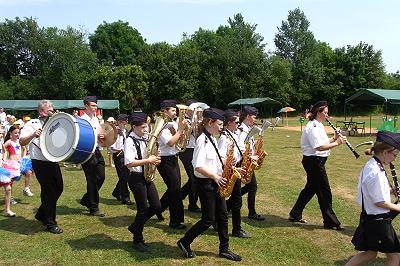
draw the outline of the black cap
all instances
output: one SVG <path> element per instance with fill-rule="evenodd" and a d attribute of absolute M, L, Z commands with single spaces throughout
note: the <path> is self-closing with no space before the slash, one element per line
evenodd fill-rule
<path fill-rule="evenodd" d="M 250 106 L 244 106 L 242 112 L 243 113 L 249 115 L 253 115 L 257 116 L 258 114 L 258 109 L 256 107 Z"/>
<path fill-rule="evenodd" d="M 128 115 L 126 114 L 120 114 L 117 119 L 119 121 L 127 121 L 128 119 Z"/>
<path fill-rule="evenodd" d="M 162 109 L 164 109 L 170 107 L 176 107 L 177 102 L 174 100 L 165 100 L 161 102 L 160 107 Z"/>
<path fill-rule="evenodd" d="M 132 124 L 137 124 L 146 123 L 148 115 L 146 113 L 142 112 L 133 112 L 129 118 L 129 122 Z"/>
<path fill-rule="evenodd" d="M 324 108 L 328 106 L 328 105 L 327 101 L 323 100 L 319 101 L 314 104 L 310 107 L 310 112 L 314 114 L 315 113 L 319 110 L 322 108 L 320 107 L 324 107 Z"/>
<path fill-rule="evenodd" d="M 239 116 L 239 112 L 231 109 L 227 109 L 229 110 L 226 110 L 224 114 L 225 118 L 230 118 L 235 116 Z"/>
<path fill-rule="evenodd" d="M 376 141 L 383 142 L 399 150 L 400 150 L 400 133 L 395 133 L 388 131 L 379 131 L 377 134 L 377 136 Z"/>
<path fill-rule="evenodd" d="M 83 100 L 84 104 L 86 104 L 90 102 L 95 102 L 96 104 L 98 100 L 96 96 L 86 96 Z"/>
<path fill-rule="evenodd" d="M 214 119 L 218 119 L 222 121 L 226 120 L 225 119 L 224 115 L 224 111 L 221 110 L 216 108 L 208 108 L 203 111 L 203 117 L 208 118 Z"/>

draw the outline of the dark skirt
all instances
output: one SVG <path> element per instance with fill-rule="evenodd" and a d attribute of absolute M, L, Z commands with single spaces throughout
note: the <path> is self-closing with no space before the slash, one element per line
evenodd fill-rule
<path fill-rule="evenodd" d="M 392 225 L 392 219 L 389 213 L 384 214 L 374 215 L 360 215 L 360 221 L 359 225 L 356 230 L 352 239 L 352 243 L 354 244 L 356 250 L 361 251 L 366 251 L 370 250 L 385 253 L 395 253 L 400 252 L 400 246 L 398 238 L 396 233 Z"/>

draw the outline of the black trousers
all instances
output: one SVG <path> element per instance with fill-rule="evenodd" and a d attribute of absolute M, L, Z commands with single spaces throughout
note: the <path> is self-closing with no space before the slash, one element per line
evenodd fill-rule
<path fill-rule="evenodd" d="M 232 193 L 228 200 L 226 201 L 227 207 L 227 209 L 232 211 L 232 232 L 236 232 L 240 230 L 241 230 L 241 209 L 242 205 L 241 186 L 241 182 L 238 178 L 235 183 L 233 188 Z"/>
<path fill-rule="evenodd" d="M 181 189 L 182 199 L 185 199 L 188 195 L 189 203 L 189 209 L 193 209 L 197 208 L 197 204 L 198 196 L 196 192 L 195 186 L 194 181 L 195 183 L 194 169 L 192 163 L 194 148 L 186 148 L 183 152 L 179 153 L 179 158 L 181 161 L 184 167 L 188 177 L 188 181 L 183 185 Z"/>
<path fill-rule="evenodd" d="M 86 162 L 82 166 L 83 170 L 85 174 L 87 185 L 87 192 L 82 196 L 81 203 L 85 205 L 90 211 L 90 212 L 94 212 L 99 210 L 99 192 L 105 179 L 105 162 L 100 150 L 96 148 L 95 152 L 91 158 Z"/>
<path fill-rule="evenodd" d="M 161 205 L 156 187 L 154 182 L 147 182 L 145 181 L 143 173 L 139 173 L 131 172 L 128 180 L 130 188 L 133 192 L 137 208 L 136 216 L 134 222 L 129 226 L 130 230 L 133 234 L 134 242 L 144 242 L 143 231 L 144 225 L 149 218 L 156 213 L 160 212 Z"/>
<path fill-rule="evenodd" d="M 200 220 L 189 229 L 185 234 L 181 241 L 186 245 L 190 245 L 194 240 L 198 236 L 216 222 L 217 223 L 220 245 L 219 247 L 220 251 L 226 251 L 229 247 L 228 224 L 228 217 L 225 199 L 221 197 L 217 191 L 218 185 L 212 180 L 208 178 L 196 178 L 196 188 L 199 194 L 202 212 L 202 216 Z"/>
<path fill-rule="evenodd" d="M 252 215 L 256 214 L 255 206 L 257 187 L 257 182 L 255 174 L 253 172 L 253 175 L 251 181 L 247 184 L 241 188 L 241 194 L 242 196 L 246 194 L 247 192 L 248 196 L 247 200 L 248 206 L 248 211 L 249 216 Z"/>
<path fill-rule="evenodd" d="M 37 212 L 36 217 L 44 223 L 47 227 L 51 227 L 57 225 L 56 218 L 56 208 L 57 202 L 63 191 L 63 180 L 60 168 L 58 163 L 33 159 L 32 160 L 32 166 L 36 176 L 41 188 L 41 204 Z"/>
<path fill-rule="evenodd" d="M 302 219 L 302 213 L 305 207 L 315 194 L 317 195 L 318 201 L 323 218 L 325 226 L 336 226 L 340 225 L 340 223 L 334 212 L 332 208 L 332 195 L 328 179 L 325 168 L 327 157 L 309 156 L 303 156 L 302 164 L 307 174 L 307 182 L 304 188 L 301 192 L 295 204 L 290 213 L 291 217 L 298 219 Z"/>
<path fill-rule="evenodd" d="M 118 178 L 118 181 L 112 193 L 112 195 L 118 198 L 122 201 L 129 201 L 130 197 L 128 187 L 128 183 L 129 169 L 125 166 L 124 161 L 124 156 L 123 152 L 121 152 L 118 157 L 118 153 L 113 153 L 113 159 L 117 174 Z"/>
<path fill-rule="evenodd" d="M 161 163 L 157 167 L 158 170 L 163 180 L 167 187 L 166 191 L 163 195 L 160 200 L 161 204 L 161 210 L 163 211 L 169 208 L 170 218 L 170 224 L 180 223 L 184 222 L 184 209 L 181 194 L 181 177 L 178 162 L 177 156 L 161 156 Z"/>

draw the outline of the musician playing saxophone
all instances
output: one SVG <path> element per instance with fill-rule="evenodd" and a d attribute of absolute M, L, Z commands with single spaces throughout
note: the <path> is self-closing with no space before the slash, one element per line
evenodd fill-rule
<path fill-rule="evenodd" d="M 219 256 L 231 260 L 240 261 L 241 257 L 229 250 L 228 221 L 225 197 L 224 199 L 218 192 L 218 188 L 226 184 L 226 179 L 222 177 L 223 168 L 223 164 L 215 136 L 217 136 L 222 129 L 224 120 L 223 111 L 215 108 L 209 108 L 204 110 L 203 114 L 204 118 L 203 122 L 204 128 L 203 132 L 197 139 L 192 162 L 195 170 L 196 182 L 196 188 L 199 194 L 201 204 L 202 214 L 201 219 L 189 229 L 181 239 L 176 243 L 186 258 L 193 258 L 195 255 L 190 246 L 193 241 L 202 233 L 215 223 L 218 225 L 219 245 Z"/>
<path fill-rule="evenodd" d="M 225 161 L 229 151 L 229 148 L 232 142 L 234 143 L 234 159 L 239 170 L 243 155 L 239 147 L 239 139 L 240 131 L 238 130 L 239 122 L 239 112 L 231 110 L 226 110 L 224 116 L 225 116 L 225 120 L 224 124 L 225 128 L 222 132 L 218 142 L 218 147 L 221 153 L 221 158 Z M 226 202 L 227 204 L 227 209 L 232 211 L 232 236 L 243 238 L 250 238 L 250 235 L 246 231 L 241 228 L 241 210 L 242 204 L 241 187 L 241 183 L 240 179 L 237 179 L 234 185 L 231 196 L 229 198 Z"/>
<path fill-rule="evenodd" d="M 147 156 L 147 141 L 144 136 L 147 129 L 147 114 L 140 112 L 135 112 L 130 116 L 129 120 L 132 129 L 124 144 L 124 162 L 130 173 L 128 179 L 128 184 L 134 195 L 137 211 L 134 222 L 127 228 L 133 235 L 133 248 L 141 252 L 145 252 L 148 251 L 148 246 L 144 243 L 143 230 L 145 222 L 154 214 L 159 212 L 161 208 L 161 205 L 156 187 L 153 181 L 147 183 L 144 176 L 144 164 L 156 164 L 160 163 L 161 158 L 154 155 Z"/>
<path fill-rule="evenodd" d="M 301 137 L 301 147 L 303 154 L 302 164 L 307 174 L 307 182 L 304 188 L 301 192 L 294 206 L 290 212 L 289 221 L 294 222 L 306 223 L 307 221 L 302 218 L 302 213 L 305 207 L 315 194 L 317 195 L 325 229 L 343 230 L 344 228 L 336 216 L 332 208 L 332 195 L 327 174 L 325 168 L 325 164 L 332 148 L 336 147 L 346 142 L 346 137 L 336 134 L 332 138 L 328 138 L 323 124 L 328 114 L 328 105 L 326 101 L 319 101 L 310 108 L 311 112 L 309 117 L 309 121 L 306 126 Z"/>
<path fill-rule="evenodd" d="M 362 209 L 360 217 L 360 223 L 354 234 L 352 241 L 356 250 L 361 251 L 349 260 L 346 265 L 350 266 L 366 264 L 376 258 L 378 252 L 385 253 L 387 258 L 384 265 L 399 265 L 400 261 L 400 247 L 398 237 L 392 225 L 392 217 L 391 212 L 400 212 L 400 205 L 391 202 L 391 196 L 392 190 L 385 171 L 385 166 L 394 162 L 399 153 L 400 147 L 400 134 L 386 131 L 378 131 L 374 146 L 366 151 L 366 155 L 373 155 L 371 159 L 367 162 L 361 171 L 358 182 L 358 203 Z M 397 176 L 392 168 L 392 178 Z"/>
<path fill-rule="evenodd" d="M 173 121 L 168 124 L 166 128 L 162 130 L 158 141 L 160 150 L 161 162 L 157 167 L 158 170 L 163 180 L 167 187 L 166 191 L 161 198 L 161 210 L 163 211 L 169 208 L 170 218 L 169 227 L 176 229 L 185 229 L 186 225 L 183 224 L 184 220 L 184 211 L 183 202 L 181 196 L 181 177 L 175 145 L 183 133 L 187 122 L 184 118 L 179 125 Z M 176 100 L 164 100 L 161 104 L 161 111 L 167 116 L 173 120 L 176 116 L 177 109 L 176 106 Z"/>
<path fill-rule="evenodd" d="M 258 114 L 258 109 L 252 106 L 244 106 L 240 116 L 240 120 L 241 124 L 239 128 L 241 132 L 239 136 L 239 145 L 243 155 L 245 151 L 245 144 L 246 138 L 251 129 L 255 124 Z M 253 172 L 252 177 L 250 182 L 241 188 L 241 195 L 249 194 L 247 199 L 248 207 L 248 218 L 258 221 L 262 221 L 266 218 L 256 212 L 255 206 L 257 187 L 257 182 L 255 174 Z M 254 154 L 255 153 L 254 146 L 255 142 L 253 136 L 250 140 L 250 147 L 253 160 L 258 161 L 259 157 Z"/>

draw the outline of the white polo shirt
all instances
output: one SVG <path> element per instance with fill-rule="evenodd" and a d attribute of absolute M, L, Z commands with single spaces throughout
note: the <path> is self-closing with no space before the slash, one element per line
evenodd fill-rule
<path fill-rule="evenodd" d="M 385 172 L 374 158 L 371 158 L 365 165 L 361 172 L 359 177 L 358 190 L 358 202 L 361 207 L 362 205 L 362 197 L 364 200 L 364 208 L 367 213 L 373 215 L 385 213 L 389 212 L 388 210 L 376 206 L 375 203 L 384 202 L 384 201 L 389 202 L 391 201 L 390 193 L 391 189 Z M 361 193 L 361 188 L 362 190 L 362 196 Z"/>
<path fill-rule="evenodd" d="M 169 122 L 167 126 L 161 132 L 158 140 L 160 151 L 160 155 L 163 156 L 172 156 L 177 154 L 177 151 L 174 144 L 172 147 L 168 145 L 167 144 L 173 136 L 172 131 L 171 133 L 171 128 L 176 131 L 178 127 L 178 124 L 174 121 L 170 122 Z"/>
<path fill-rule="evenodd" d="M 304 156 L 311 156 L 328 157 L 330 154 L 330 150 L 319 151 L 315 149 L 319 147 L 330 143 L 329 137 L 327 136 L 324 125 L 320 122 L 315 119 L 308 122 L 302 134 L 301 139 L 301 149 Z"/>
<path fill-rule="evenodd" d="M 203 178 L 210 178 L 203 175 L 196 171 L 196 167 L 205 167 L 210 171 L 219 175 L 223 174 L 222 173 L 222 165 L 219 159 L 216 151 L 209 138 L 203 133 L 196 139 L 196 144 L 193 155 L 192 164 L 194 168 L 194 173 L 196 177 Z M 211 138 L 215 144 L 218 150 L 216 137 L 211 136 Z"/>
<path fill-rule="evenodd" d="M 133 141 L 131 137 L 132 137 L 138 141 L 140 147 L 142 158 L 143 159 L 147 158 L 147 146 L 145 138 L 140 137 L 138 136 L 133 132 L 131 132 L 127 138 L 126 138 L 124 146 L 124 161 L 125 165 L 127 165 L 132 162 L 136 160 L 139 160 L 137 151 L 136 146 Z M 128 169 L 132 172 L 142 173 L 143 171 L 143 167 L 142 166 L 139 166 L 135 167 L 128 167 Z"/>
<path fill-rule="evenodd" d="M 222 157 L 226 160 L 231 145 L 233 142 L 234 146 L 234 159 L 237 163 L 241 160 L 241 156 L 236 144 L 233 141 L 230 136 L 231 135 L 238 145 L 239 136 L 239 132 L 241 131 L 237 130 L 236 132 L 232 132 L 227 129 L 225 129 L 225 131 L 229 131 L 229 133 L 226 132 L 222 133 L 218 141 L 218 147 Z M 231 133 L 230 134 L 230 135 L 227 134 Z"/>
<path fill-rule="evenodd" d="M 21 137 L 22 138 L 31 136 L 36 130 L 42 128 L 43 123 L 42 120 L 38 119 L 30 119 L 24 126 L 21 130 L 20 138 Z M 48 161 L 43 155 L 41 150 L 40 147 L 40 137 L 36 138 L 33 138 L 29 145 L 30 158 L 33 159 L 44 161 Z M 42 132 L 43 135 L 46 132 Z"/>
<path fill-rule="evenodd" d="M 240 150 L 244 153 L 245 151 L 245 141 L 251 129 L 251 127 L 249 127 L 244 123 L 242 123 L 239 128 L 239 133 L 238 142 Z M 250 153 L 254 154 L 254 143 L 255 145 L 254 139 L 252 136 L 250 139 L 250 147 L 252 152 Z"/>

